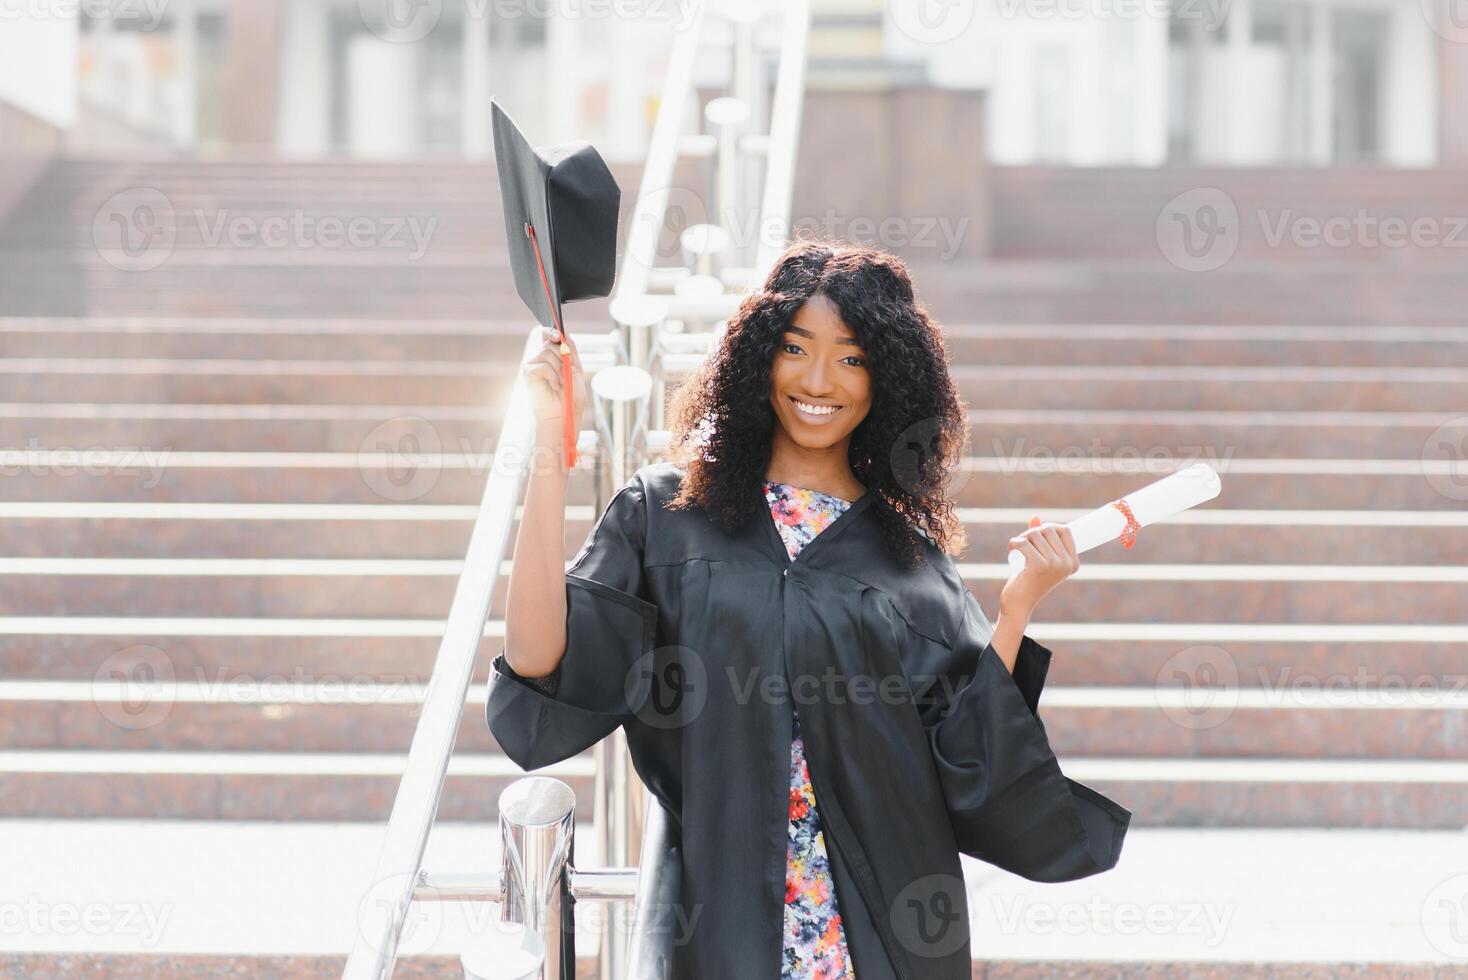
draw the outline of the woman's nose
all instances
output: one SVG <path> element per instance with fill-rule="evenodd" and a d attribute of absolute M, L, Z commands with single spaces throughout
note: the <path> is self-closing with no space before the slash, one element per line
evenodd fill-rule
<path fill-rule="evenodd" d="M 813 396 L 824 394 L 829 388 L 828 373 L 823 365 L 816 364 L 807 371 L 803 381 L 808 392 Z"/>

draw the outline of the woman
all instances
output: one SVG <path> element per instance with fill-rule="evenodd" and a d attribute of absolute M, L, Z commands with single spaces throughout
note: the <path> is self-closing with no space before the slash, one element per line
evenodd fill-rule
<path fill-rule="evenodd" d="M 968 978 L 971 971 L 968 908 L 959 855 L 968 854 L 1036 881 L 1071 881 L 1115 866 L 1131 812 L 1062 774 L 1036 711 L 1052 653 L 1023 633 L 1039 601 L 1080 566 L 1069 530 L 1036 519 L 1008 544 L 1026 555 L 1026 568 L 1004 586 L 992 627 L 959 575 L 952 557 L 966 543 L 944 486 L 967 438 L 966 416 L 948 371 L 945 345 L 899 261 L 881 251 L 803 240 L 786 250 L 761 288 L 746 296 L 704 369 L 675 393 L 673 460 L 644 467 L 614 495 L 568 572 L 561 565 L 566 473 L 560 469 L 560 375 L 551 345 L 527 365 L 538 428 L 536 461 L 514 554 L 503 653 L 495 659 L 486 716 L 503 750 L 525 770 L 569 758 L 623 725 L 638 774 L 681 829 L 683 864 L 674 965 L 679 978 Z"/>

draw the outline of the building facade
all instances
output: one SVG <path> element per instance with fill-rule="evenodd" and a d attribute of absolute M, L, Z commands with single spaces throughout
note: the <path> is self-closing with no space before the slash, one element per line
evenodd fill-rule
<path fill-rule="evenodd" d="M 1458 166 L 1468 162 L 1468 114 L 1452 109 L 1468 102 L 1468 21 L 1457 0 L 875 0 L 815 0 L 809 82 L 815 89 L 924 84 L 985 92 L 985 147 L 998 164 L 1305 166 Z M 690 0 L 97 0 L 31 15 L 46 23 L 7 24 L 10 45 L 50 59 L 76 59 L 75 86 L 51 87 L 49 111 L 70 119 L 76 145 L 95 148 L 150 147 L 205 153 L 240 150 L 309 157 L 490 156 L 489 99 L 503 100 L 535 141 L 590 139 L 610 160 L 636 160 L 646 149 L 671 38 L 688 23 Z M 716 78 L 725 66 L 702 63 L 700 70 Z"/>

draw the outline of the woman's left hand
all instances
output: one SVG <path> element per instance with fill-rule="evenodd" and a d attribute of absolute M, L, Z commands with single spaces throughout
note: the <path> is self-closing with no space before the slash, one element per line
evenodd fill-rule
<path fill-rule="evenodd" d="M 1032 516 L 1027 531 L 1009 540 L 1007 551 L 1020 550 L 1027 558 L 1024 569 L 1008 581 L 1001 592 L 1000 610 L 1027 620 L 1042 598 L 1079 568 L 1080 564 L 1072 533 L 1068 527 L 1053 523 L 1042 523 L 1038 516 Z"/>

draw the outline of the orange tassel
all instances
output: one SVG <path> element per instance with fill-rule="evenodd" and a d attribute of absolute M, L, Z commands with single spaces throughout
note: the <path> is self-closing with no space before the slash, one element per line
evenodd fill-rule
<path fill-rule="evenodd" d="M 528 221 L 525 225 L 526 234 L 530 238 L 554 323 L 555 339 L 559 341 L 562 367 L 563 411 L 563 456 L 567 470 L 575 466 L 578 458 L 574 420 L 574 374 L 570 349 L 559 318 L 555 301 L 551 293 L 533 226 Z"/>

